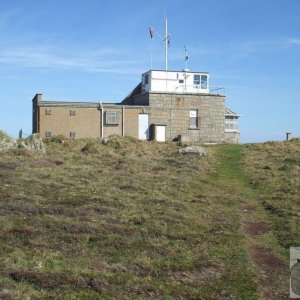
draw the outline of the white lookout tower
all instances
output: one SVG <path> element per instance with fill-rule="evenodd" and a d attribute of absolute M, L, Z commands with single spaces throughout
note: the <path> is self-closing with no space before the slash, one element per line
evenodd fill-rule
<path fill-rule="evenodd" d="M 209 73 L 205 72 L 192 72 L 184 70 L 182 71 L 176 71 L 154 70 L 150 70 L 142 75 L 142 92 L 158 92 L 181 93 L 209 94 Z"/>

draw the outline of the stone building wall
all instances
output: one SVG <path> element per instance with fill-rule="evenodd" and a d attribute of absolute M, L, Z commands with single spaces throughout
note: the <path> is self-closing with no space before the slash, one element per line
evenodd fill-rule
<path fill-rule="evenodd" d="M 240 142 L 240 132 L 226 132 L 225 130 L 225 142 L 231 144 L 239 144 Z"/>
<path fill-rule="evenodd" d="M 126 99 L 127 105 L 125 103 L 115 104 L 103 104 L 103 117 L 105 118 L 105 113 L 111 111 L 117 111 L 119 116 L 119 120 L 118 124 L 106 124 L 105 119 L 103 120 L 103 128 L 101 128 L 102 120 L 101 105 L 98 103 L 41 101 L 41 95 L 37 95 L 33 100 L 33 132 L 39 132 L 43 138 L 46 132 L 51 132 L 51 136 L 61 134 L 69 138 L 71 132 L 75 132 L 75 138 L 105 138 L 113 134 L 131 136 L 137 138 L 139 137 L 139 114 L 149 114 L 149 127 L 153 125 L 166 125 L 166 140 L 171 141 L 180 138 L 187 141 L 212 142 L 220 143 L 224 142 L 233 143 L 239 143 L 239 132 L 225 132 L 225 96 L 209 94 L 190 94 L 150 92 L 151 93 L 143 93 Z M 196 129 L 191 127 L 190 110 L 197 110 L 198 122 Z M 46 109 L 50 109 L 52 114 L 46 114 Z M 70 110 L 76 111 L 75 115 L 70 115 Z"/>
<path fill-rule="evenodd" d="M 143 94 L 134 98 L 135 102 L 143 101 L 144 102 L 149 103 L 150 111 L 150 124 L 157 124 L 166 125 L 166 136 L 167 140 L 176 140 L 180 136 L 189 141 L 212 142 L 223 142 L 225 137 L 224 136 L 225 127 L 224 120 L 224 110 L 225 96 L 206 94 L 177 94 L 153 92 L 148 94 Z M 197 128 L 190 128 L 190 110 L 197 110 L 198 114 L 198 124 Z"/>

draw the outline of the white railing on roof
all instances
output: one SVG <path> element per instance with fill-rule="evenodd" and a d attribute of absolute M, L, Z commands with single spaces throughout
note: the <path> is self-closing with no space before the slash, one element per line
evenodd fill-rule
<path fill-rule="evenodd" d="M 210 87 L 209 91 L 211 94 L 215 94 L 224 95 L 226 94 L 225 88 L 223 87 Z"/>
<path fill-rule="evenodd" d="M 221 95 L 225 95 L 225 88 L 223 87 L 210 87 L 206 89 L 202 89 L 200 85 L 184 85 L 184 84 L 176 87 L 173 92 L 176 93 L 194 93 L 205 94 L 205 93 Z"/>

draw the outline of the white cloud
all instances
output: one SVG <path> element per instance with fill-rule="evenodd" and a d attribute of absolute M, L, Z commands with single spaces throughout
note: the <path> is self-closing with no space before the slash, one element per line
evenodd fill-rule
<path fill-rule="evenodd" d="M 131 60 L 130 49 L 117 49 L 105 48 L 92 51 L 79 49 L 68 52 L 66 49 L 62 49 L 55 47 L 47 47 L 25 46 L 18 49 L 0 50 L 0 64 L 11 65 L 28 68 L 40 68 L 79 69 L 86 72 L 105 72 L 123 74 L 141 73 L 139 66 L 145 62 L 138 58 Z"/>
<path fill-rule="evenodd" d="M 79 48 L 75 48 L 70 45 L 60 46 L 56 46 L 52 44 L 42 46 L 38 46 L 32 43 L 27 45 L 20 46 L 16 40 L 11 40 L 11 43 L 0 43 L 0 65 L 13 66 L 24 68 L 55 69 L 70 69 L 88 72 L 124 74 L 139 74 L 143 72 L 145 67 L 149 66 L 150 58 L 150 50 L 149 55 L 145 54 L 145 49 L 138 49 L 128 46 L 116 48 L 110 47 L 105 47 L 97 49 Z M 221 48 L 215 45 L 200 47 L 189 47 L 189 54 L 191 63 L 200 57 L 208 56 L 220 59 L 239 59 L 262 52 L 282 51 L 292 47 L 300 45 L 300 38 L 290 38 L 288 39 L 282 39 L 247 41 L 239 43 L 235 42 L 229 43 Z M 184 52 L 183 48 L 173 47 L 170 51 L 169 59 L 174 62 L 182 61 L 182 67 L 184 62 Z M 153 60 L 154 65 L 163 64 L 163 52 L 159 49 L 155 49 Z"/>
<path fill-rule="evenodd" d="M 294 39 L 290 39 L 286 42 L 288 42 L 288 44 L 293 45 L 300 45 L 300 38 L 292 38 Z"/>
<path fill-rule="evenodd" d="M 238 59 L 253 55 L 253 54 L 260 53 L 272 52 L 285 51 L 292 47 L 300 45 L 300 38 L 286 38 L 284 39 L 272 39 L 247 41 L 239 43 L 232 43 L 232 45 L 227 47 L 227 51 L 228 50 L 232 52 L 231 58 Z"/>

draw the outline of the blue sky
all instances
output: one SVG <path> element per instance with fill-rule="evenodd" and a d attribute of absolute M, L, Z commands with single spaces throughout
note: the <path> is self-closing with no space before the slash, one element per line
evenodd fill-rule
<path fill-rule="evenodd" d="M 42 93 L 45 100 L 66 100 L 119 102 L 135 87 L 140 80 L 142 73 L 151 68 L 151 47 L 153 54 L 153 69 L 164 69 L 164 57 L 163 44 L 157 36 L 151 41 L 148 30 L 150 25 L 162 34 L 164 30 L 164 13 L 168 15 L 171 44 L 169 50 L 169 69 L 180 70 L 184 67 L 184 45 L 189 51 L 189 70 L 211 72 L 211 86 L 225 87 L 228 107 L 242 115 L 240 122 L 241 142 L 259 142 L 271 140 L 283 140 L 286 132 L 291 132 L 294 137 L 300 137 L 300 0 L 209 0 L 162 1 L 156 0 L 147 1 L 119 0 L 50 0 L 46 1 L 26 0 L 0 0 L 0 128 L 16 137 L 20 128 L 26 133 L 31 133 L 31 100 L 36 93 Z"/>

